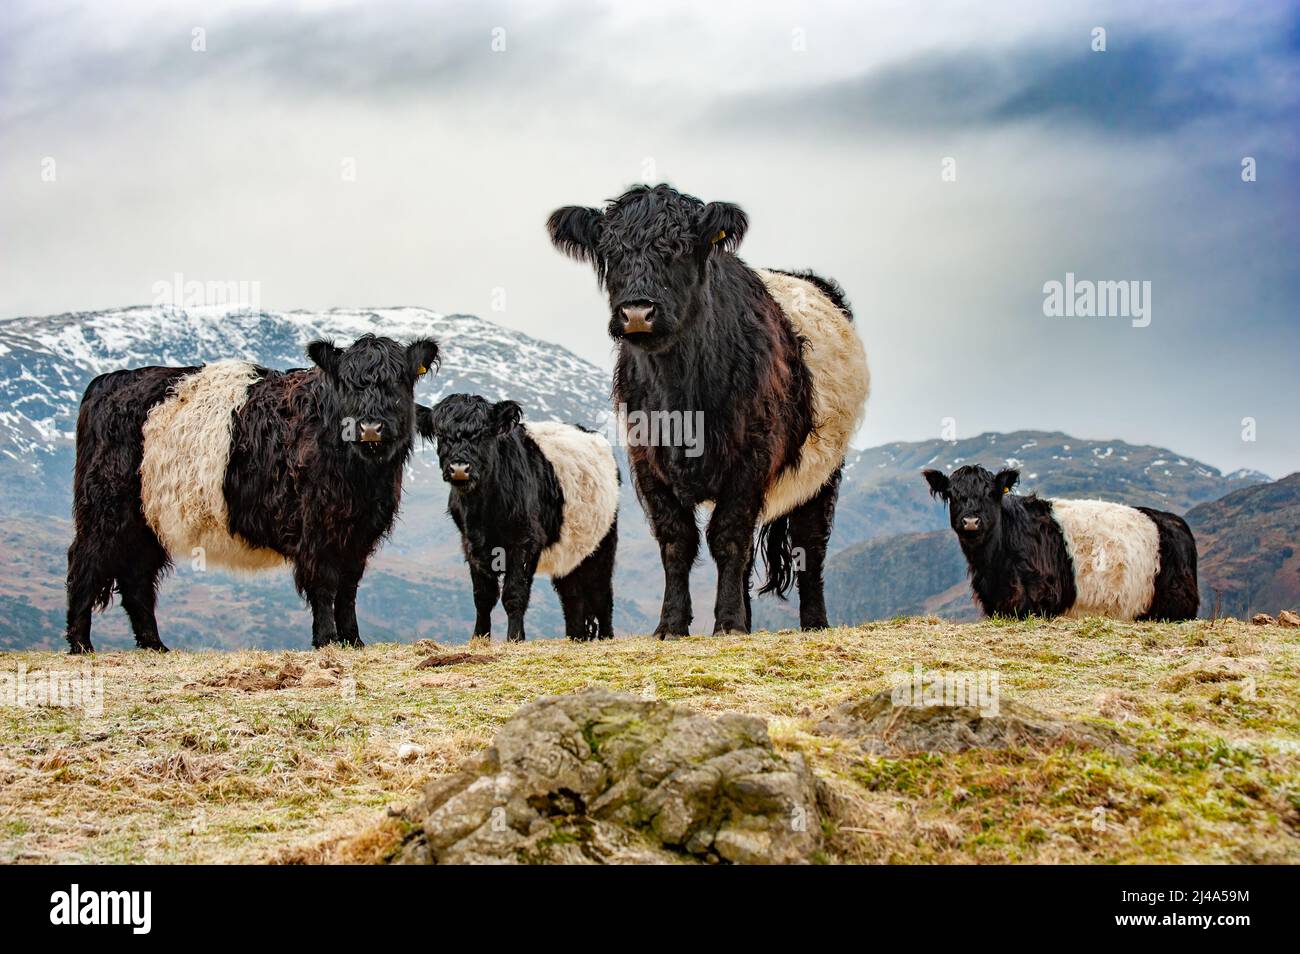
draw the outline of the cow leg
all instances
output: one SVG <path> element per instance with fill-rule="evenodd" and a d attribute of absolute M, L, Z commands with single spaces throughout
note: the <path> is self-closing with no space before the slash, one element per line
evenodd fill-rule
<path fill-rule="evenodd" d="M 129 618 L 138 648 L 166 652 L 167 648 L 160 639 L 155 615 L 158 581 L 169 561 L 168 555 L 150 531 L 149 539 L 133 541 L 131 563 L 118 574 L 117 581 L 123 607 Z"/>
<path fill-rule="evenodd" d="M 68 551 L 67 596 L 67 625 L 66 634 L 70 655 L 94 652 L 90 637 L 92 612 L 94 608 L 106 606 L 111 596 L 113 577 L 110 556 L 103 545 L 94 541 L 92 535 L 79 531 Z"/>
<path fill-rule="evenodd" d="M 587 641 L 590 635 L 585 624 L 584 585 L 588 581 L 583 578 L 581 565 L 564 578 L 552 578 L 552 584 L 560 602 L 564 618 L 566 638 L 577 641 Z"/>
<path fill-rule="evenodd" d="M 596 618 L 596 638 L 603 640 L 613 638 L 612 618 L 613 610 L 613 578 L 617 540 L 617 526 L 616 522 L 598 548 L 593 566 L 594 570 L 591 586 L 591 595 L 587 598 Z"/>
<path fill-rule="evenodd" d="M 612 624 L 613 605 L 612 580 L 605 583 L 598 602 L 597 617 L 597 639 L 603 640 L 612 639 L 614 635 Z"/>
<path fill-rule="evenodd" d="M 339 581 L 337 576 L 323 569 L 320 561 L 316 558 L 306 567 L 301 561 L 295 565 L 295 583 L 299 591 L 306 599 L 312 611 L 313 648 L 322 648 L 339 638 L 335 618 L 335 603 Z"/>
<path fill-rule="evenodd" d="M 519 547 L 508 550 L 502 599 L 507 615 L 508 624 L 507 641 L 523 641 L 525 637 L 524 619 L 530 598 L 532 582 L 541 551 L 528 548 Z"/>
<path fill-rule="evenodd" d="M 333 608 L 337 640 L 343 644 L 361 648 L 364 644 L 359 634 L 359 627 L 356 614 L 356 600 L 359 583 L 364 573 L 365 565 L 361 565 L 351 568 L 341 574 Z"/>
<path fill-rule="evenodd" d="M 743 584 L 744 590 L 744 600 L 745 622 L 747 630 L 752 631 L 752 599 L 751 586 L 755 551 L 752 546 L 745 571 Z"/>
<path fill-rule="evenodd" d="M 476 614 L 472 637 L 491 638 L 491 614 L 499 598 L 500 586 L 497 574 L 490 569 L 483 569 L 471 564 L 470 570 Z"/>
<path fill-rule="evenodd" d="M 569 638 L 582 641 L 612 638 L 613 574 L 617 541 L 617 527 L 615 522 L 596 549 L 568 574 L 552 581 L 564 611 L 566 634 Z"/>
<path fill-rule="evenodd" d="M 746 607 L 748 580 L 753 552 L 753 534 L 761 509 L 762 497 L 761 488 L 751 492 L 734 491 L 721 495 L 706 533 L 709 550 L 716 563 L 718 581 L 714 613 L 715 620 L 714 633 L 749 632 L 749 613 Z"/>
<path fill-rule="evenodd" d="M 789 520 L 789 530 L 795 562 L 797 584 L 800 602 L 800 625 L 803 630 L 827 628 L 828 620 L 824 596 L 823 568 L 831 532 L 838 493 L 841 471 L 837 470 L 822 488 L 817 495 L 791 512 Z"/>
<path fill-rule="evenodd" d="M 665 580 L 660 622 L 654 633 L 659 639 L 687 636 L 692 620 L 692 606 L 689 586 L 690 574 L 699 550 L 699 531 L 696 524 L 694 508 L 685 506 L 668 486 L 638 472 L 638 484 L 651 529 L 659 545 Z"/>
<path fill-rule="evenodd" d="M 338 636 L 334 614 L 335 590 L 324 586 L 316 586 L 307 592 L 308 601 L 313 615 L 313 648 L 319 649 L 337 640 Z"/>

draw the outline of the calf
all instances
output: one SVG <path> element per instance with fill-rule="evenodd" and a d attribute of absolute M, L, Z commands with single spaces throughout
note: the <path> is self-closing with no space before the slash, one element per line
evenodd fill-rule
<path fill-rule="evenodd" d="M 636 488 L 659 546 L 666 578 L 658 636 L 685 636 L 693 620 L 688 578 L 699 548 L 696 508 L 713 507 L 705 538 L 718 570 L 714 632 L 749 631 L 751 620 L 749 582 L 754 559 L 753 533 L 758 527 L 769 576 L 760 591 L 784 595 L 797 579 L 803 629 L 827 626 L 822 575 L 845 451 L 860 422 L 869 388 L 866 358 L 846 299 L 836 284 L 811 273 L 752 270 L 734 254 L 748 227 L 746 214 L 732 203 L 703 201 L 663 185 L 634 188 L 602 208 L 565 207 L 551 214 L 547 227 L 557 249 L 592 264 L 610 299 L 609 333 L 619 345 L 613 384 L 614 398 L 629 422 L 667 413 L 703 422 L 702 442 L 653 444 L 628 436 L 629 455 Z"/>
<path fill-rule="evenodd" d="M 238 360 L 191 367 L 149 367 L 100 375 L 86 389 L 78 417 L 74 485 L 75 538 L 69 550 L 67 639 L 72 653 L 91 652 L 91 609 L 106 606 L 116 588 L 140 647 L 165 651 L 155 620 L 157 584 L 174 558 L 202 558 L 205 564 L 250 571 L 291 564 L 296 587 L 313 611 L 313 646 L 336 642 L 361 646 L 355 611 L 356 592 L 370 555 L 392 526 L 400 498 L 402 471 L 414 445 L 415 383 L 438 358 L 437 342 L 424 338 L 404 347 L 389 339 L 366 335 L 345 349 L 317 340 L 306 349 L 316 367 L 280 372 Z"/>
<path fill-rule="evenodd" d="M 607 440 L 591 431 L 565 424 L 544 422 L 521 424 L 521 407 L 513 401 L 490 402 L 478 396 L 455 393 L 432 408 L 419 408 L 420 435 L 436 442 L 442 475 L 451 487 L 448 510 L 460 533 L 473 587 L 476 615 L 473 635 L 490 636 L 491 613 L 498 599 L 500 574 L 505 574 L 500 596 L 508 617 L 507 640 L 524 640 L 524 620 L 535 572 L 549 573 L 563 609 L 566 634 L 570 639 L 612 638 L 612 579 L 617 542 L 618 470 Z"/>
<path fill-rule="evenodd" d="M 923 471 L 932 493 L 948 505 L 952 525 L 968 564 L 976 600 L 986 615 L 1026 616 L 1097 615 L 1123 620 L 1186 620 L 1195 618 L 1199 604 L 1196 544 L 1185 520 L 1171 513 L 1096 500 L 1060 500 L 1010 494 L 1020 475 L 1016 469 L 1004 469 L 995 474 L 978 466 L 962 466 L 948 476 L 937 470 Z"/>

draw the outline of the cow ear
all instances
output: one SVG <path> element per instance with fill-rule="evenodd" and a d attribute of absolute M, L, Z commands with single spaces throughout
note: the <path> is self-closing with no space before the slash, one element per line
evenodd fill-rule
<path fill-rule="evenodd" d="M 1008 468 L 999 471 L 994 478 L 995 486 L 1000 494 L 1005 494 L 1010 492 L 1011 488 L 1015 486 L 1019 479 L 1020 473 L 1018 469 Z"/>
<path fill-rule="evenodd" d="M 331 376 L 337 372 L 339 358 L 343 352 L 329 340 L 323 339 L 311 341 L 307 348 L 307 354 L 314 364 Z"/>
<path fill-rule="evenodd" d="M 552 242 L 558 250 L 575 259 L 592 263 L 596 262 L 596 245 L 602 213 L 596 208 L 573 206 L 556 209 L 548 218 L 547 229 Z"/>
<path fill-rule="evenodd" d="M 439 349 L 436 340 L 429 338 L 422 338 L 411 342 L 406 349 L 407 363 L 413 378 L 418 379 L 430 370 L 435 369 L 440 360 Z"/>
<path fill-rule="evenodd" d="M 939 470 L 927 469 L 922 472 L 929 486 L 931 497 L 939 497 L 946 503 L 949 499 L 949 478 Z"/>
<path fill-rule="evenodd" d="M 431 443 L 436 440 L 435 417 L 435 411 L 427 406 L 416 404 L 416 430 L 422 439 Z"/>
<path fill-rule="evenodd" d="M 735 204 L 724 202 L 710 202 L 704 206 L 699 219 L 699 239 L 701 247 L 706 254 L 713 249 L 717 249 L 728 252 L 734 252 L 742 240 L 747 228 L 748 222 L 746 214 Z"/>
<path fill-rule="evenodd" d="M 422 437 L 430 441 L 434 440 L 442 434 L 446 422 L 453 408 L 463 403 L 465 395 L 453 394 L 445 397 L 437 403 L 431 409 L 417 404 L 417 427 Z"/>
<path fill-rule="evenodd" d="M 497 434 L 502 435 L 508 434 L 516 426 L 520 423 L 522 416 L 522 407 L 517 403 L 510 400 L 504 400 L 493 405 L 490 418 L 492 424 Z"/>

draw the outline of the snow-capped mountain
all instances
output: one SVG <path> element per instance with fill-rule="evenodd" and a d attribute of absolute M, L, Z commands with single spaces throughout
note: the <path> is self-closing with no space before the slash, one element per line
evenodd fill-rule
<path fill-rule="evenodd" d="M 566 350 L 470 315 L 446 315 L 415 307 L 350 310 L 274 312 L 225 307 L 181 308 L 134 307 L 124 309 L 16 319 L 0 322 L 0 453 L 11 464 L 42 471 L 49 458 L 72 444 L 80 395 L 93 377 L 106 371 L 152 364 L 189 365 L 225 358 L 241 358 L 275 368 L 303 367 L 305 345 L 314 338 L 327 337 L 346 343 L 368 332 L 401 340 L 431 335 L 442 345 L 442 367 L 419 391 L 424 402 L 464 388 L 498 399 L 508 396 L 524 404 L 530 417 L 598 425 L 608 413 L 608 377 L 599 370 Z"/>
<path fill-rule="evenodd" d="M 0 526 L 0 646 L 59 645 L 65 551 L 72 534 L 70 520 L 75 424 L 81 395 L 92 377 L 107 371 L 149 365 L 193 365 L 223 358 L 239 358 L 280 369 L 305 366 L 305 344 L 321 336 L 345 344 L 368 332 L 405 341 L 418 336 L 435 336 L 441 347 L 441 368 L 421 383 L 416 398 L 427 404 L 458 390 L 520 401 L 529 420 L 561 420 L 599 429 L 609 418 L 609 375 L 562 348 L 469 315 L 445 315 L 420 307 L 278 312 L 221 307 L 179 308 L 134 307 L 0 321 L 0 512 L 6 519 Z M 401 517 L 392 536 L 373 562 L 358 602 L 364 629 L 378 639 L 465 639 L 473 612 L 454 528 L 444 513 L 447 492 L 438 475 L 434 450 L 418 442 L 407 477 Z M 159 620 L 175 646 L 301 646 L 310 622 L 285 573 L 274 572 L 254 578 L 192 573 L 180 565 L 181 582 L 163 584 Z M 535 592 L 532 625 L 546 635 L 561 629 L 559 610 L 548 582 L 541 580 Z M 96 641 L 104 645 L 131 645 L 121 612 L 113 608 L 96 619 Z M 622 628 L 643 630 L 652 622 L 635 599 L 620 606 Z M 638 512 L 622 523 L 632 552 L 638 535 L 648 536 Z"/>

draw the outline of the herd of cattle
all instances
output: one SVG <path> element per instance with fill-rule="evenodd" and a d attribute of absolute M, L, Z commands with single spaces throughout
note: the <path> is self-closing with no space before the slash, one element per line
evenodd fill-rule
<path fill-rule="evenodd" d="M 570 639 L 611 638 L 620 474 L 609 444 L 602 436 L 564 423 L 524 422 L 519 404 L 456 393 L 429 409 L 415 402 L 415 383 L 438 366 L 438 344 L 430 338 L 404 344 L 368 334 L 343 349 L 323 340 L 309 344 L 310 368 L 278 371 L 241 361 L 117 371 L 94 378 L 83 397 L 77 424 L 74 493 L 75 538 L 69 549 L 67 638 L 72 653 L 90 652 L 91 614 L 118 594 L 140 647 L 164 651 L 154 615 L 158 583 L 173 560 L 201 553 L 208 564 L 250 570 L 287 565 L 313 616 L 313 645 L 361 644 L 354 603 L 367 563 L 393 525 L 416 436 L 434 442 L 472 582 L 477 635 L 490 635 L 491 613 L 500 599 L 508 618 L 507 639 L 520 641 L 534 574 L 551 575 Z M 697 508 L 712 508 L 704 538 L 718 569 L 713 632 L 748 632 L 754 557 L 762 552 L 768 575 L 759 592 L 798 592 L 802 628 L 828 626 L 822 576 L 845 456 L 870 392 L 867 362 L 846 298 L 836 283 L 808 272 L 755 271 L 734 254 L 749 224 L 737 205 L 699 200 L 661 185 L 634 188 L 602 208 L 564 207 L 551 215 L 547 229 L 556 248 L 592 265 L 610 303 L 609 333 L 619 344 L 612 395 L 630 413 L 687 412 L 704 422 L 703 449 L 629 441 L 631 479 L 659 546 L 665 575 L 659 637 L 687 635 L 693 618 L 689 580 L 700 547 Z M 1018 472 L 963 466 L 952 472 L 924 471 L 932 494 L 944 500 L 970 568 L 975 599 L 987 615 L 1103 615 L 1121 619 L 1189 620 L 1198 610 L 1195 543 L 1185 522 L 1173 514 L 1097 501 L 1051 500 L 1011 493 Z"/>

